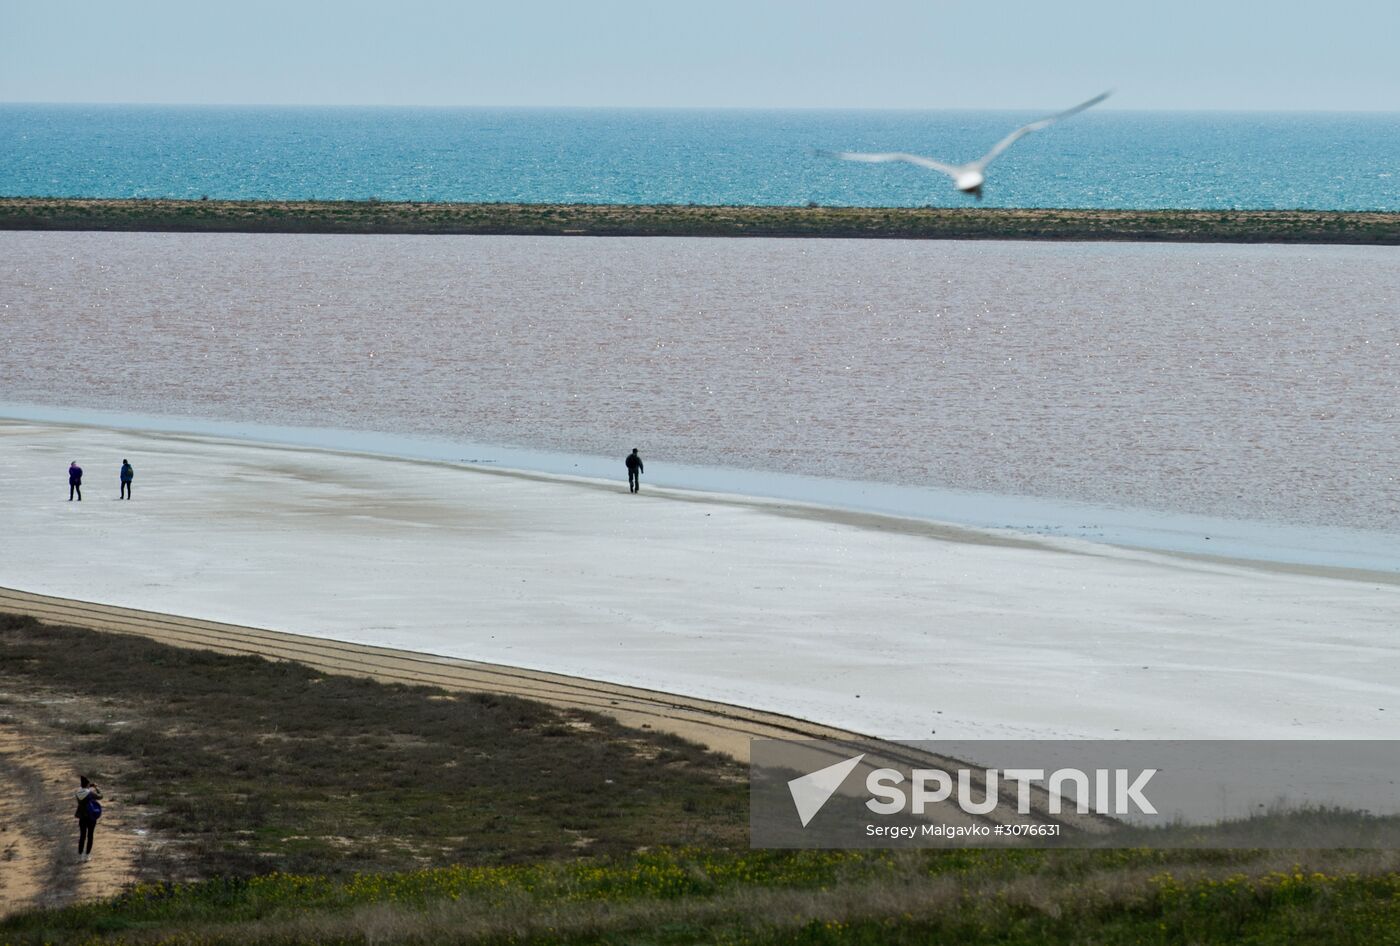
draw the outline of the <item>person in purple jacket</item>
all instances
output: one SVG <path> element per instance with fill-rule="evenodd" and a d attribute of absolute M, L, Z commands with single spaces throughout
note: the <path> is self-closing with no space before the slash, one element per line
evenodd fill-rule
<path fill-rule="evenodd" d="M 73 501 L 75 494 L 78 501 L 81 501 L 81 483 L 83 472 L 80 466 L 79 467 L 75 459 L 70 465 L 68 472 L 69 476 L 70 492 L 69 501 Z"/>

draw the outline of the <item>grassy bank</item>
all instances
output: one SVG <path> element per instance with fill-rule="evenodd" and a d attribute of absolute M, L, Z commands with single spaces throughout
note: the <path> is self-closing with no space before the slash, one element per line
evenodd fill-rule
<path fill-rule="evenodd" d="M 743 944 L 1089 943 L 1112 944 L 1247 943 L 1400 943 L 1400 873 L 1336 857 L 1314 867 L 1285 861 L 1261 864 L 1240 855 L 1183 858 L 1170 852 L 1066 852 L 746 853 L 681 850 L 637 854 L 600 863 L 553 863 L 514 867 L 457 867 L 339 879 L 281 874 L 179 886 L 142 885 L 111 901 L 19 916 L 0 923 L 0 940 L 11 943 L 320 944 L 414 943 Z"/>
<path fill-rule="evenodd" d="M 29 618 L 0 615 L 0 727 L 16 730 L 96 776 L 106 791 L 110 818 L 140 808 L 152 840 L 132 886 L 117 898 L 21 913 L 0 921 L 0 943 L 330 944 L 335 943 L 819 944 L 984 943 L 1400 943 L 1400 857 L 1394 852 L 1278 852 L 1190 850 L 747 851 L 745 772 L 731 762 L 669 737 L 627 729 L 600 717 L 505 697 L 480 697 L 319 673 L 296 664 L 174 648 L 139 638 L 40 624 Z"/>
<path fill-rule="evenodd" d="M 244 877 L 280 870 L 336 875 L 464 862 L 489 863 L 621 853 L 656 844 L 736 847 L 746 843 L 747 790 L 741 766 L 674 737 L 623 728 L 608 718 L 510 697 L 463 694 L 326 674 L 292 663 L 174 648 L 137 637 L 39 624 L 30 618 L 0 615 L 0 714 L 13 726 L 47 734 L 78 771 L 94 774 L 113 805 L 150 811 L 149 830 L 160 840 L 143 859 L 141 879 Z"/>
<path fill-rule="evenodd" d="M 0 198 L 0 229 L 203 232 L 469 234 L 734 237 L 739 236 L 940 239 L 1015 239 L 1400 245 L 1400 214 L 1296 211 L 1133 211 L 811 207 L 744 207 L 402 203 L 391 202 L 111 200 L 28 198 Z"/>

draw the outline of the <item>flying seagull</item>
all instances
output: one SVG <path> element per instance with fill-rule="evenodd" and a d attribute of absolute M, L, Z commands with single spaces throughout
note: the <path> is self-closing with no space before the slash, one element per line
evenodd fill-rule
<path fill-rule="evenodd" d="M 905 153 L 822 152 L 831 156 L 845 160 L 871 163 L 904 162 L 944 173 L 953 179 L 958 190 L 971 194 L 981 200 L 987 165 L 1023 136 L 1045 128 L 1059 121 L 1096 105 L 1107 98 L 1111 92 L 1105 92 L 1069 109 L 1019 127 L 1000 141 L 981 157 L 971 162 L 959 165 L 950 165 L 923 156 Z"/>

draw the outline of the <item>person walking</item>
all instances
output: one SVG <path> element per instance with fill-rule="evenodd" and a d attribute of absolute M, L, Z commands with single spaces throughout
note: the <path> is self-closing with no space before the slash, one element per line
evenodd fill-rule
<path fill-rule="evenodd" d="M 102 813 L 102 807 L 98 800 L 103 797 L 97 785 L 85 776 L 80 776 L 80 786 L 76 792 L 77 807 L 75 813 L 79 826 L 78 852 L 80 861 L 88 861 L 90 857 L 96 824 Z"/>
<path fill-rule="evenodd" d="M 643 471 L 643 463 L 638 454 L 638 449 L 634 448 L 631 453 L 625 459 L 625 463 L 628 473 L 629 488 L 631 493 L 635 494 L 639 492 L 639 481 L 640 475 Z"/>
<path fill-rule="evenodd" d="M 71 463 L 68 471 L 69 475 L 70 492 L 69 501 L 73 501 L 75 494 L 78 501 L 81 501 L 81 483 L 83 472 L 81 468 L 74 459 Z"/>
<path fill-rule="evenodd" d="M 119 498 L 130 500 L 132 483 L 134 476 L 134 470 L 128 460 L 123 459 L 120 474 L 121 493 Z"/>

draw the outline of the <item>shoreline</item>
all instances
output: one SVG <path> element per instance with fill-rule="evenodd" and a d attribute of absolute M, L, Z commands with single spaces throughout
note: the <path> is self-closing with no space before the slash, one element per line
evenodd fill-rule
<path fill-rule="evenodd" d="M 647 485 L 672 490 L 671 498 L 685 502 L 743 505 L 781 515 L 795 515 L 957 541 L 969 540 L 1032 548 L 1063 540 L 1134 552 L 1173 555 L 1192 560 L 1374 582 L 1400 583 L 1400 557 L 1387 553 L 1395 538 L 1387 533 L 1349 528 L 1223 518 L 1186 512 L 1023 495 L 1006 495 L 758 470 L 669 463 Z M 27 404 L 0 401 L 0 425 L 25 424 L 127 432 L 144 437 L 199 438 L 264 448 L 440 465 L 448 468 L 610 490 L 617 464 L 614 458 L 336 428 L 311 428 Z"/>
<path fill-rule="evenodd" d="M 237 655 L 255 654 L 269 659 L 294 661 L 327 673 L 365 677 L 383 682 L 440 687 L 450 691 L 518 696 L 562 708 L 587 710 L 609 716 L 629 728 L 653 730 L 679 736 L 747 764 L 750 738 L 823 740 L 837 745 L 874 743 L 870 736 L 778 713 L 605 681 L 424 652 L 364 644 L 40 594 L 0 586 L 0 612 L 30 616 L 47 623 L 143 637 L 174 646 Z"/>
<path fill-rule="evenodd" d="M 367 234 L 529 235 L 640 237 L 746 237 L 873 239 L 1123 241 L 1371 245 L 1400 245 L 1400 213 L 1340 211 L 1257 210 L 1127 210 L 928 208 L 462 203 L 291 200 L 269 201 L 0 197 L 0 230 Z"/>
<path fill-rule="evenodd" d="M 12 485 L 4 524 L 25 542 L 0 568 L 0 585 L 43 595 L 499 665 L 693 697 L 886 738 L 1354 738 L 1385 731 L 1398 691 L 1382 669 L 1394 659 L 1393 619 L 1400 605 L 1395 584 L 1133 551 L 1077 541 L 938 531 L 875 517 L 835 517 L 781 503 L 688 494 L 647 485 L 633 498 L 623 486 L 457 465 L 99 429 L 0 425 L 0 471 Z M 89 468 L 89 503 L 63 503 L 52 470 L 80 456 Z M 136 501 L 116 502 L 99 458 L 131 456 L 138 473 Z"/>

